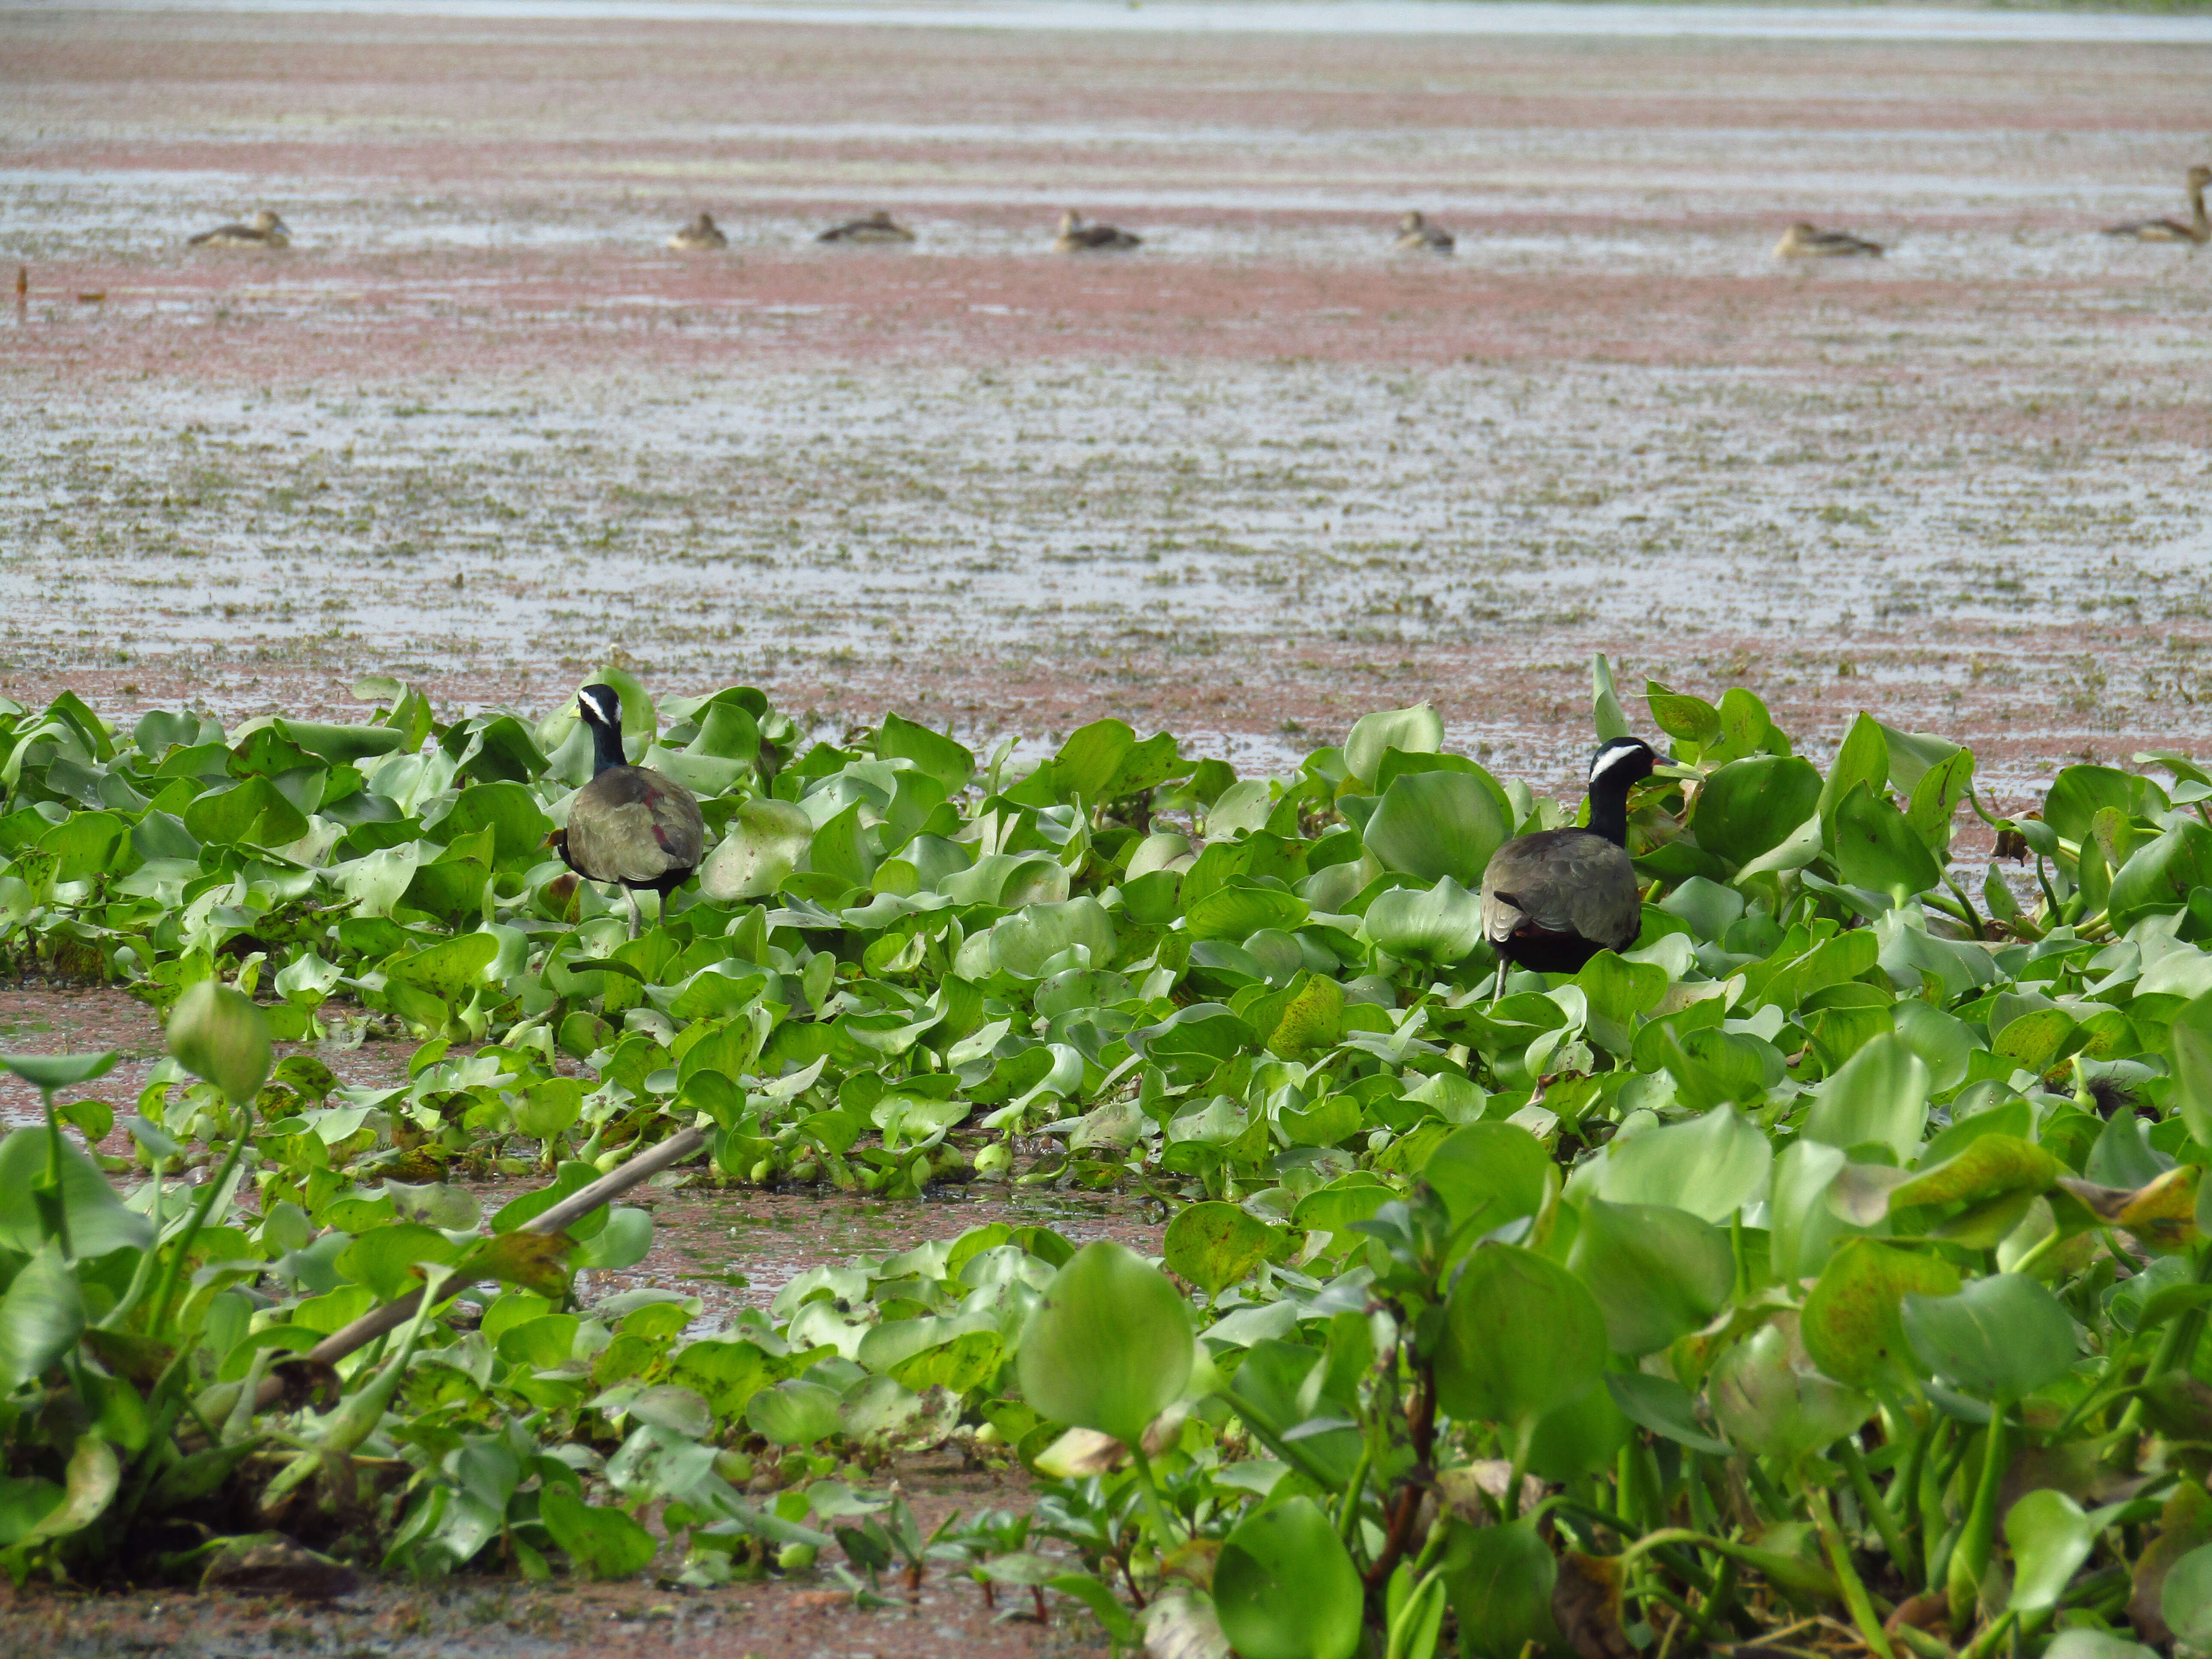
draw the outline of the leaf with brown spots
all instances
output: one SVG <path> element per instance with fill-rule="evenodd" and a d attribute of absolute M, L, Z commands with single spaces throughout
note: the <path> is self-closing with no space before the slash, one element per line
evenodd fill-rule
<path fill-rule="evenodd" d="M 1560 1631 L 1582 1659 L 1639 1659 L 1621 1628 L 1622 1578 L 1618 1558 L 1589 1556 L 1571 1550 L 1562 1553 L 1552 1600 L 1552 1613 Z"/>

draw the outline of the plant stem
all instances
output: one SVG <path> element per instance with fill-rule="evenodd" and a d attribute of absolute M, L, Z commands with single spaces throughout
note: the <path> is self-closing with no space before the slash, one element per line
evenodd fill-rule
<path fill-rule="evenodd" d="M 1880 1659 L 1894 1659 L 1894 1653 L 1871 1604 L 1868 1592 L 1851 1560 L 1850 1548 L 1835 1522 L 1824 1489 L 1808 1482 L 1804 1488 L 1805 1500 L 1841 1589 L 1844 1603 L 1869 1649 Z M 1857 1479 L 1864 1480 L 1863 1464 L 1860 1463 Z"/>
<path fill-rule="evenodd" d="M 228 1189 L 231 1176 L 242 1158 L 252 1118 L 251 1105 L 243 1108 L 244 1120 L 230 1152 L 216 1175 L 204 1185 L 186 1225 L 177 1239 L 150 1304 L 151 1312 L 147 1322 L 149 1334 L 157 1334 L 165 1320 L 183 1265 L 219 1194 Z"/>
<path fill-rule="evenodd" d="M 1911 1553 L 1900 1526 L 1871 1479 L 1861 1450 L 1848 1435 L 1837 1443 L 1839 1455 L 1862 1507 L 1875 1528 L 1902 1581 L 1910 1582 L 1912 1576 Z"/>
<path fill-rule="evenodd" d="M 1360 1453 L 1340 1504 L 1337 1518 L 1337 1531 L 1348 1549 L 1353 1547 L 1358 1516 L 1358 1505 L 1372 1458 L 1372 1443 L 1363 1437 Z"/>
<path fill-rule="evenodd" d="M 1951 1626 L 1954 1634 L 1964 1634 L 1988 1568 L 1994 1540 L 1997 1498 L 2007 1456 L 2007 1401 L 1993 1401 L 1981 1469 L 1973 1503 L 1949 1560 L 1947 1579 Z"/>
<path fill-rule="evenodd" d="M 40 1091 L 49 1136 L 47 1182 L 52 1204 L 51 1219 L 65 1259 L 74 1259 L 68 1229 L 66 1197 L 63 1186 L 63 1138 L 51 1088 Z"/>
<path fill-rule="evenodd" d="M 1149 1459 L 1139 1443 L 1132 1442 L 1129 1447 L 1134 1466 L 1139 1475 L 1148 1508 L 1160 1540 L 1160 1553 L 1164 1553 L 1174 1540 L 1175 1532 L 1158 1491 Z"/>

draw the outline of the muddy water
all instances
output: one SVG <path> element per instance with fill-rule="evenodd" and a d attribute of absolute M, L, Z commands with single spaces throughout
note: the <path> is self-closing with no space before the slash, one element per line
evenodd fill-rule
<path fill-rule="evenodd" d="M 30 264 L 32 301 L 0 326 L 0 374 L 29 417 L 0 428 L 0 570 L 22 601 L 0 617 L 0 690 L 29 700 L 69 683 L 122 710 L 190 694 L 221 712 L 341 708 L 361 669 L 423 678 L 453 706 L 503 700 L 540 709 L 612 649 L 672 690 L 750 679 L 829 728 L 895 702 L 980 741 L 1113 714 L 1271 767 L 1338 735 L 1362 709 L 1425 697 L 1492 763 L 1564 782 L 1586 739 L 1588 652 L 1690 690 L 1748 681 L 1817 749 L 1862 705 L 1972 739 L 2002 791 L 2029 791 L 2069 756 L 2203 741 L 2212 530 L 2203 494 L 2212 264 L 2094 233 L 2122 215 L 2179 210 L 2179 171 L 2199 149 L 2212 27 L 2197 19 L 1712 8 L 1139 8 L 1010 7 L 985 28 L 772 23 L 759 11 L 521 5 L 319 17 L 289 9 L 15 14 L 0 21 L 20 169 L 0 184 L 0 250 Z M 1768 253 L 1781 225 L 1803 216 L 1887 242 L 1882 260 L 1784 270 Z M 297 233 L 288 254 L 186 252 L 185 234 L 270 201 Z M 1070 262 L 1046 246 L 1063 204 L 1141 231 L 1133 257 Z M 880 204 L 916 228 L 911 249 L 817 248 L 821 223 Z M 1389 225 L 1418 204 L 1460 235 L 1449 259 L 1392 257 Z M 702 204 L 729 230 L 727 253 L 684 258 L 659 241 Z"/>

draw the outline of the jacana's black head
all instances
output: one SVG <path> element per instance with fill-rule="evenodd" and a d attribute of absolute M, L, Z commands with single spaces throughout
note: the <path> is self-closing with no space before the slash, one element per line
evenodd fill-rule
<path fill-rule="evenodd" d="M 1608 739 L 1594 751 L 1589 772 L 1589 830 L 1618 845 L 1625 845 L 1626 831 L 1626 801 L 1633 784 L 1652 776 L 1660 759 L 1650 744 L 1632 736 Z"/>
<path fill-rule="evenodd" d="M 611 684 L 597 684 L 582 688 L 578 696 L 578 714 L 594 737 L 595 772 L 628 763 L 623 744 L 620 694 Z"/>

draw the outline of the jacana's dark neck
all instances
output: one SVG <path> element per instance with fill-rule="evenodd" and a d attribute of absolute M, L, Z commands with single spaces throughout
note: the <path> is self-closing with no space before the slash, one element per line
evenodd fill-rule
<path fill-rule="evenodd" d="M 1601 774 L 1589 788 L 1589 831 L 1625 848 L 1627 827 L 1626 805 L 1629 785 L 1623 781 Z"/>
<path fill-rule="evenodd" d="M 593 725 L 592 728 L 594 742 L 594 774 L 628 764 L 619 729 L 611 730 L 603 726 Z"/>

